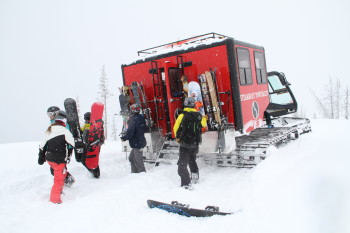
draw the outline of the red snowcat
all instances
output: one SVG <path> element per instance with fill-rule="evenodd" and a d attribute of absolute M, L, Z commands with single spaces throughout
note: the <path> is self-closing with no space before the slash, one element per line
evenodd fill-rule
<path fill-rule="evenodd" d="M 146 134 L 147 146 L 143 151 L 145 161 L 156 164 L 174 162 L 178 156 L 179 146 L 174 139 L 173 128 L 177 117 L 182 110 L 184 98 L 191 95 L 193 91 L 187 89 L 195 84 L 199 87 L 199 99 L 203 104 L 201 111 L 208 121 L 208 130 L 202 134 L 202 141 L 198 155 L 204 157 L 206 163 L 221 166 L 246 167 L 253 167 L 266 157 L 266 151 L 271 146 L 276 146 L 298 138 L 300 134 L 311 132 L 310 120 L 303 118 L 297 118 L 289 115 L 297 111 L 297 102 L 290 88 L 290 84 L 282 72 L 267 72 L 265 56 L 265 51 L 263 47 L 240 41 L 230 37 L 214 33 L 210 33 L 139 51 L 138 52 L 139 59 L 130 64 L 122 65 L 123 82 L 124 86 L 119 89 L 121 93 L 119 97 L 124 124 L 122 133 L 126 131 L 130 104 L 138 103 L 149 127 Z M 128 145 L 124 142 L 123 151 L 129 151 Z"/>

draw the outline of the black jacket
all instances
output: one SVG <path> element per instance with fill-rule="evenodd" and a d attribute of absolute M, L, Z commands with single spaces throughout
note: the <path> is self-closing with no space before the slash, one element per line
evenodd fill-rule
<path fill-rule="evenodd" d="M 45 136 L 45 138 L 41 143 L 39 147 L 42 155 L 44 151 L 45 153 L 45 160 L 52 162 L 59 163 L 66 163 L 70 155 L 68 151 L 68 145 L 75 146 L 75 144 L 73 136 L 69 130 L 64 126 L 60 125 L 52 125 L 51 128 L 51 132 L 47 132 Z M 40 152 L 39 155 L 40 157 Z"/>
<path fill-rule="evenodd" d="M 147 143 L 146 142 L 146 138 L 145 140 L 144 133 L 146 128 L 146 124 L 145 120 L 143 116 L 139 114 L 132 114 L 128 121 L 128 128 L 126 134 L 120 139 L 125 140 L 129 140 L 129 144 L 131 148 L 135 148 L 140 149 L 145 147 Z"/>

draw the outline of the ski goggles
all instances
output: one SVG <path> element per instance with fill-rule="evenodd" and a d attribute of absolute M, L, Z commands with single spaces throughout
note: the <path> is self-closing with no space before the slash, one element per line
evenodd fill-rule
<path fill-rule="evenodd" d="M 54 111 L 56 112 L 47 112 L 48 117 L 51 119 L 53 119 L 58 113 L 58 111 Z"/>

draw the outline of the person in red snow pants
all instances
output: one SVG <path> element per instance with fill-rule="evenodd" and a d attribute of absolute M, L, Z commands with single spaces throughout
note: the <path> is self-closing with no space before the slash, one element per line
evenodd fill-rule
<path fill-rule="evenodd" d="M 61 110 L 58 110 L 63 112 L 55 116 L 55 120 L 47 130 L 45 135 L 45 139 L 41 143 L 39 147 L 39 153 L 38 164 L 41 165 L 46 161 L 47 161 L 49 165 L 54 171 L 54 183 L 51 190 L 50 199 L 51 202 L 58 204 L 62 203 L 61 195 L 66 177 L 68 173 L 66 164 L 69 163 L 72 153 L 73 148 L 75 144 L 73 136 L 69 130 L 66 127 L 65 122 L 66 124 L 65 112 Z"/>

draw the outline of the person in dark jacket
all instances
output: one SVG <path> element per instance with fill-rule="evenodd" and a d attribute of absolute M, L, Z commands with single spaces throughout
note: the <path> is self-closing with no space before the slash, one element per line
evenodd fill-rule
<path fill-rule="evenodd" d="M 136 104 L 132 104 L 130 108 L 132 114 L 128 121 L 128 128 L 124 136 L 121 137 L 121 140 L 124 141 L 129 140 L 129 144 L 132 149 L 129 156 L 129 160 L 131 164 L 131 172 L 134 173 L 146 172 L 143 159 L 143 154 L 141 149 L 146 146 L 146 140 L 144 134 L 146 127 L 146 122 L 144 118 L 140 113 L 140 107 Z"/>
<path fill-rule="evenodd" d="M 60 110 L 62 114 L 56 114 L 54 118 L 54 123 L 51 124 L 47 130 L 45 135 L 45 139 L 41 143 L 39 147 L 39 153 L 38 164 L 41 165 L 46 161 L 54 171 L 54 183 L 51 190 L 50 199 L 51 202 L 58 204 L 62 203 L 61 199 L 61 195 L 64 185 L 64 183 L 68 173 L 66 164 L 69 163 L 73 148 L 75 144 L 73 136 L 70 131 L 66 127 L 66 119 L 63 115 L 64 111 Z"/>
<path fill-rule="evenodd" d="M 178 117 L 173 128 L 176 141 L 180 144 L 178 164 L 178 173 L 181 179 L 181 187 L 184 187 L 186 189 L 191 189 L 191 183 L 197 183 L 199 179 L 199 171 L 198 166 L 196 162 L 196 157 L 199 150 L 199 145 L 201 142 L 201 137 L 202 129 L 207 127 L 206 118 L 201 115 L 195 108 L 195 99 L 192 97 L 186 97 L 184 103 L 184 108 L 183 112 Z M 193 124 L 194 128 L 190 128 L 190 124 Z M 187 165 L 190 169 L 191 177 L 187 167 Z M 187 131 L 190 129 L 190 132 Z"/>

